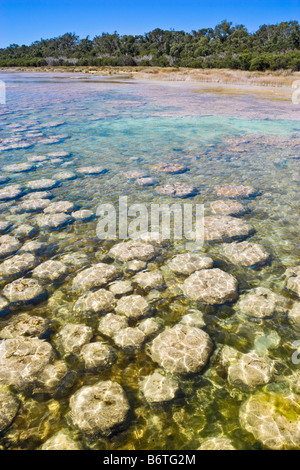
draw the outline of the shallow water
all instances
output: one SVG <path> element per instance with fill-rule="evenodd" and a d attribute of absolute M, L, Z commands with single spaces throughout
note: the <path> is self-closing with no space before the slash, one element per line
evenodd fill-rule
<path fill-rule="evenodd" d="M 18 138 L 31 146 L 21 149 L 9 149 L 8 140 L 0 153 L 1 166 L 28 161 L 26 157 L 60 151 L 70 151 L 73 155 L 59 163 L 45 162 L 32 171 L 24 173 L 11 173 L 8 185 L 41 178 L 50 178 L 60 171 L 73 171 L 82 166 L 98 164 L 110 170 L 102 175 L 81 177 L 68 181 L 51 190 L 55 200 L 69 200 L 81 207 L 95 212 L 100 203 L 117 203 L 119 196 L 128 196 L 129 203 L 176 202 L 173 198 L 157 196 L 154 187 L 137 187 L 123 175 L 126 171 L 141 170 L 156 178 L 161 184 L 179 181 L 194 184 L 200 191 L 193 199 L 194 203 L 204 203 L 209 214 L 209 202 L 218 198 L 214 192 L 215 185 L 230 183 L 251 185 L 259 189 L 262 195 L 246 202 L 251 212 L 244 217 L 257 231 L 250 239 L 266 248 L 273 255 L 272 264 L 259 269 L 237 268 L 224 261 L 219 245 L 205 245 L 203 251 L 210 254 L 217 265 L 238 278 L 240 294 L 254 287 L 262 286 L 296 300 L 295 296 L 286 289 L 283 274 L 286 268 L 299 265 L 300 255 L 299 230 L 299 161 L 287 158 L 299 152 L 300 108 L 288 102 L 269 101 L 251 97 L 216 96 L 210 93 L 193 93 L 193 85 L 94 79 L 66 74 L 63 79 L 54 75 L 1 73 L 0 79 L 5 80 L 7 88 L 7 105 L 0 107 L 1 139 Z M 207 437 L 228 436 L 237 449 L 261 449 L 261 444 L 240 427 L 239 408 L 250 394 L 229 385 L 212 360 L 202 373 L 180 380 L 184 396 L 169 405 L 149 407 L 140 393 L 138 382 L 157 368 L 143 350 L 134 356 L 118 351 L 118 361 L 112 368 L 98 374 L 78 373 L 78 380 L 71 393 L 81 386 L 112 378 L 124 387 L 132 407 L 129 425 L 126 430 L 109 438 L 89 439 L 69 428 L 72 437 L 79 440 L 85 449 L 197 449 Z M 201 307 L 216 351 L 226 343 L 244 353 L 254 349 L 258 338 L 276 332 L 280 339 L 279 344 L 268 352 L 268 356 L 281 362 L 283 371 L 269 387 L 285 388 L 285 377 L 298 369 L 291 361 L 292 343 L 299 335 L 285 318 L 252 321 L 239 318 L 231 304 L 218 307 Z M 20 395 L 22 407 L 14 423 L 0 438 L 0 446 L 9 449 L 36 449 L 60 429 L 68 429 L 66 418 L 69 396 L 59 399 L 33 398 Z M 53 233 L 42 229 L 34 239 L 47 243 L 47 250 L 42 260 L 57 259 L 65 253 L 85 252 L 91 264 L 98 262 L 112 245 L 100 241 L 96 235 L 97 219 L 87 222 L 77 222 Z M 71 309 L 78 296 L 70 289 L 75 272 L 53 289 L 48 300 L 26 311 L 55 320 L 56 330 L 70 322 L 86 322 L 94 328 L 99 318 L 76 318 Z M 188 309 L 200 307 L 172 288 L 182 281 L 170 275 L 168 288 L 162 292 L 156 315 L 168 326 L 174 325 Z M 174 162 L 187 164 L 189 171 L 178 175 L 159 174 L 150 168 L 154 163 Z M 0 203 L 1 220 L 34 224 L 34 215 L 12 215 L 8 210 L 17 202 Z M 184 243 L 175 241 L 152 266 L 163 265 L 172 256 L 185 250 Z M 60 135 L 56 144 L 42 144 L 39 139 Z M 51 128 L 44 125 L 56 121 L 62 124 Z M 40 137 L 31 136 L 30 131 L 44 134 Z M 76 370 L 76 361 L 69 365 Z"/>

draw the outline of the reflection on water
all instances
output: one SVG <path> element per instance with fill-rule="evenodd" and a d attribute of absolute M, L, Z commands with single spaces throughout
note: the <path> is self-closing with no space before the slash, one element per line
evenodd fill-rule
<path fill-rule="evenodd" d="M 211 256 L 216 266 L 237 277 L 240 295 L 254 287 L 263 286 L 294 301 L 297 297 L 286 289 L 283 274 L 287 268 L 299 265 L 300 255 L 299 232 L 299 160 L 289 158 L 299 153 L 299 110 L 290 103 L 261 101 L 254 98 L 192 93 L 191 87 L 141 82 L 130 83 L 113 80 L 77 80 L 74 76 L 59 80 L 57 76 L 26 74 L 1 74 L 7 85 L 7 105 L 0 109 L 1 145 L 1 165 L 26 162 L 28 157 L 64 151 L 71 152 L 71 157 L 48 159 L 38 164 L 35 170 L 22 173 L 9 172 L 10 181 L 3 184 L 1 188 L 14 184 L 26 185 L 29 180 L 52 178 L 61 171 L 74 172 L 82 166 L 100 165 L 110 171 L 102 175 L 87 175 L 64 181 L 52 190 L 53 201 L 69 200 L 79 207 L 95 212 L 99 203 L 117 203 L 119 196 L 127 195 L 130 203 L 175 202 L 172 198 L 157 195 L 154 187 L 138 187 L 124 173 L 139 170 L 157 179 L 160 184 L 177 182 L 190 183 L 200 191 L 192 200 L 204 204 L 209 215 L 209 202 L 218 199 L 214 191 L 216 185 L 229 183 L 250 185 L 259 189 L 262 195 L 245 202 L 250 210 L 244 217 L 256 230 L 250 240 L 263 246 L 272 256 L 272 262 L 264 267 L 253 269 L 234 266 L 224 258 L 221 244 L 205 245 L 203 251 Z M 240 316 L 232 304 L 221 306 L 200 306 L 206 323 L 206 330 L 214 342 L 214 353 L 207 367 L 198 375 L 179 379 L 182 393 L 171 405 L 149 406 L 141 394 L 138 383 L 157 368 L 143 349 L 135 354 L 118 351 L 118 360 L 111 368 L 101 372 L 84 373 L 76 358 L 69 361 L 69 367 L 77 372 L 77 381 L 68 395 L 50 399 L 19 394 L 21 406 L 15 421 L 0 437 L 0 448 L 15 449 L 38 449 L 50 436 L 63 429 L 86 449 L 197 449 L 206 438 L 226 436 L 237 449 L 259 449 L 263 445 L 241 426 L 239 418 L 240 407 L 256 390 L 244 390 L 229 384 L 226 373 L 219 364 L 218 353 L 225 344 L 243 353 L 261 348 L 267 356 L 277 362 L 277 373 L 268 388 L 279 393 L 289 388 L 287 377 L 298 370 L 291 360 L 293 342 L 299 338 L 286 316 L 256 320 Z M 133 411 L 127 429 L 109 438 L 88 438 L 71 428 L 67 419 L 70 395 L 83 385 L 113 379 L 123 386 Z M 57 231 L 42 230 L 31 238 L 45 244 L 47 248 L 39 260 L 59 259 L 66 254 L 84 253 L 87 258 L 85 266 L 101 261 L 113 243 L 104 243 L 96 238 L 96 219 L 77 222 Z M 82 316 L 73 312 L 73 305 L 80 295 L 71 290 L 74 272 L 62 282 L 49 287 L 50 295 L 48 300 L 22 311 L 53 320 L 54 333 L 67 323 L 85 323 L 94 328 L 95 338 L 104 339 L 96 333 L 99 315 Z M 183 280 L 166 269 L 166 261 L 185 249 L 185 245 L 177 241 L 164 250 L 162 255 L 150 264 L 150 270 L 160 267 L 165 277 L 167 288 L 157 293 L 156 316 L 167 326 L 175 325 L 190 308 L 199 308 L 198 304 L 184 297 L 177 288 Z M 16 214 L 13 209 L 19 201 L 1 202 L 1 221 L 10 221 L 16 227 L 22 224 L 35 225 L 36 219 L 32 213 Z M 155 172 L 152 168 L 155 163 L 179 162 L 188 166 L 189 172 L 176 175 Z M 13 316 L 8 315 L 0 319 L 1 330 Z"/>

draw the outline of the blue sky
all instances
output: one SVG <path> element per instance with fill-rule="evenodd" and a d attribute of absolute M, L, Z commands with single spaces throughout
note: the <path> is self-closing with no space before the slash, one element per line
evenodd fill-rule
<path fill-rule="evenodd" d="M 253 31 L 265 23 L 269 24 L 293 19 L 300 20 L 300 0 L 180 0 L 50 0 L 0 0 L 0 47 L 5 47 L 12 43 L 23 44 L 30 44 L 36 40 L 58 36 L 66 32 L 74 32 L 81 37 L 94 36 L 103 32 L 112 32 L 117 31 L 121 34 L 142 34 L 158 27 L 164 29 L 178 29 L 188 31 L 205 27 L 214 26 L 223 19 L 230 20 L 234 23 L 245 24 L 249 31 Z"/>

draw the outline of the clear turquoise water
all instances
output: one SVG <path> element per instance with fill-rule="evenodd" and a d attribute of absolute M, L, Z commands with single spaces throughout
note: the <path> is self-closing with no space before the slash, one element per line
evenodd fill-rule
<path fill-rule="evenodd" d="M 12 174 L 10 184 L 51 176 L 64 169 L 72 171 L 89 164 L 99 164 L 110 170 L 104 175 L 86 177 L 64 182 L 52 191 L 56 200 L 70 200 L 82 207 L 95 211 L 99 203 L 116 203 L 119 196 L 127 195 L 130 202 L 175 202 L 172 198 L 158 196 L 153 187 L 137 188 L 123 174 L 129 170 L 144 170 L 163 183 L 177 181 L 191 183 L 199 189 L 199 194 L 192 201 L 207 205 L 216 198 L 214 186 L 224 183 L 248 184 L 259 188 L 261 196 L 248 202 L 251 212 L 245 217 L 257 231 L 251 239 L 266 247 L 274 257 L 270 266 L 254 270 L 233 267 L 224 261 L 219 246 L 204 246 L 205 250 L 227 271 L 235 275 L 239 282 L 240 293 L 257 286 L 264 286 L 291 298 L 290 293 L 285 289 L 283 274 L 287 267 L 299 265 L 300 255 L 299 232 L 299 161 L 287 158 L 300 150 L 296 147 L 300 129 L 299 110 L 289 102 L 259 100 L 254 97 L 236 97 L 194 93 L 193 86 L 185 86 L 115 80 L 90 80 L 83 76 L 63 77 L 44 75 L 2 73 L 0 77 L 7 85 L 7 105 L 0 107 L 1 139 L 18 137 L 32 144 L 31 148 L 0 151 L 0 164 L 24 162 L 30 156 L 65 150 L 72 152 L 72 157 L 59 164 L 45 163 L 30 173 Z M 119 351 L 119 359 L 115 366 L 101 374 L 80 374 L 75 389 L 98 380 L 112 378 L 124 387 L 131 401 L 133 413 L 127 430 L 109 439 L 91 440 L 67 430 L 87 448 L 108 449 L 197 449 L 206 437 L 227 435 L 238 449 L 257 449 L 262 446 L 240 427 L 238 416 L 240 406 L 249 394 L 231 387 L 212 362 L 202 374 L 180 381 L 185 397 L 165 407 L 148 407 L 140 395 L 138 381 L 157 368 L 142 350 L 133 357 Z M 278 348 L 269 351 L 270 357 L 281 361 L 284 365 L 281 379 L 298 368 L 291 363 L 292 343 L 298 336 L 285 318 L 253 323 L 239 320 L 232 306 L 204 307 L 208 330 L 217 348 L 227 344 L 245 352 L 252 350 L 258 336 L 276 332 L 280 338 Z M 59 429 L 67 429 L 66 417 L 69 397 L 58 400 L 35 400 L 30 397 L 20 397 L 23 405 L 17 419 L 0 439 L 0 444 L 5 448 L 35 449 Z M 93 264 L 109 248 L 96 237 L 96 220 L 74 224 L 58 232 L 41 231 L 36 239 L 47 243 L 49 248 L 44 259 L 58 258 L 65 253 L 85 252 Z M 58 328 L 69 322 L 81 320 L 72 315 L 72 305 L 77 298 L 70 290 L 72 279 L 67 279 L 53 293 L 48 301 L 35 307 L 30 312 L 56 320 Z M 193 302 L 174 294 L 171 288 L 165 291 L 157 314 L 168 325 L 174 325 L 189 307 L 198 307 Z M 181 175 L 157 175 L 151 168 L 152 164 L 173 161 L 186 164 L 190 171 Z M 47 137 L 59 134 L 68 135 L 55 144 L 45 145 L 27 135 L 30 130 L 41 132 Z M 2 203 L 0 219 L 33 223 L 32 216 L 19 217 L 8 212 L 12 203 Z M 163 264 L 176 253 L 184 251 L 184 244 L 177 242 L 164 252 Z M 43 128 L 44 123 L 63 121 L 57 128 Z M 95 326 L 97 319 L 90 319 L 90 325 Z M 170 278 L 170 287 L 178 281 Z"/>

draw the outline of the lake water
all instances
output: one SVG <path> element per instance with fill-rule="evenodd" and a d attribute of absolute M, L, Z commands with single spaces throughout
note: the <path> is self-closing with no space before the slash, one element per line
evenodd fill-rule
<path fill-rule="evenodd" d="M 212 257 L 216 265 L 238 279 L 240 296 L 254 287 L 265 287 L 294 301 L 298 298 L 286 288 L 284 275 L 285 269 L 300 265 L 299 220 L 299 160 L 290 157 L 299 154 L 300 108 L 289 102 L 251 96 L 230 96 L 199 92 L 199 86 L 193 84 L 90 78 L 83 75 L 0 73 L 0 79 L 6 82 L 7 104 L 0 106 L 1 149 L 0 154 L 1 167 L 9 164 L 26 162 L 28 157 L 63 151 L 71 152 L 71 156 L 57 161 L 46 160 L 31 171 L 22 173 L 1 171 L 1 176 L 8 175 L 10 179 L 1 189 L 16 183 L 26 187 L 26 181 L 54 177 L 58 172 L 75 170 L 88 165 L 100 165 L 109 171 L 101 175 L 88 175 L 65 181 L 51 190 L 53 201 L 67 200 L 82 208 L 96 212 L 98 205 L 105 203 L 117 204 L 119 196 L 128 196 L 128 203 L 182 203 L 187 201 L 157 194 L 154 186 L 139 186 L 125 176 L 127 172 L 139 170 L 156 179 L 159 185 L 177 182 L 193 184 L 199 193 L 188 202 L 204 204 L 208 215 L 210 202 L 219 199 L 214 190 L 215 186 L 229 183 L 253 186 L 260 191 L 260 196 L 244 201 L 251 211 L 243 217 L 256 229 L 250 240 L 263 246 L 272 256 L 272 262 L 263 267 L 253 269 L 234 266 L 223 257 L 221 244 L 205 244 L 202 251 Z M 288 386 L 286 378 L 297 371 L 298 366 L 292 363 L 293 343 L 300 336 L 285 315 L 257 321 L 239 317 L 232 303 L 219 306 L 200 305 L 177 292 L 182 279 L 164 270 L 167 261 L 175 255 L 185 251 L 184 241 L 174 241 L 148 266 L 151 270 L 160 267 L 165 274 L 166 288 L 158 293 L 155 316 L 162 320 L 164 327 L 173 327 L 190 308 L 199 308 L 204 314 L 206 329 L 214 344 L 214 356 L 202 372 L 188 377 L 177 377 L 183 393 L 170 404 L 149 406 L 140 391 L 139 382 L 159 367 L 145 354 L 145 346 L 133 355 L 116 348 L 119 360 L 112 367 L 102 372 L 90 373 L 81 370 L 75 357 L 67 359 L 69 367 L 77 372 L 77 379 L 71 391 L 62 397 L 37 397 L 18 393 L 21 405 L 15 420 L 0 436 L 0 447 L 7 449 L 37 449 L 56 432 L 63 430 L 86 449 L 197 449 L 207 438 L 225 436 L 238 449 L 261 449 L 262 443 L 240 426 L 239 408 L 256 390 L 247 391 L 230 385 L 225 374 L 220 371 L 215 352 L 227 344 L 243 353 L 259 349 L 267 337 L 275 339 L 275 344 L 264 354 L 281 364 L 267 388 L 277 394 Z M 67 420 L 70 396 L 82 386 L 112 379 L 122 385 L 129 399 L 132 412 L 126 429 L 109 437 L 88 437 L 73 429 Z M 100 262 L 115 242 L 102 242 L 96 235 L 97 218 L 87 221 L 77 221 L 60 230 L 51 231 L 42 229 L 31 238 L 44 243 L 47 248 L 39 260 L 60 259 L 64 254 L 85 253 L 88 259 L 87 266 Z M 94 329 L 94 338 L 113 345 L 112 341 L 96 333 L 99 316 L 81 317 L 73 312 L 73 305 L 79 296 L 71 288 L 76 273 L 72 273 L 62 282 L 50 288 L 48 300 L 0 318 L 0 330 L 16 315 L 25 312 L 53 320 L 55 333 L 67 323 L 86 323 Z M 24 223 L 36 225 L 35 213 L 16 214 L 11 210 L 21 201 L 0 202 L 1 221 L 10 221 L 16 227 Z M 164 174 L 151 169 L 155 163 L 183 163 L 190 170 L 182 174 Z M 55 346 L 55 334 L 47 339 Z M 51 128 L 51 122 L 60 124 Z"/>

